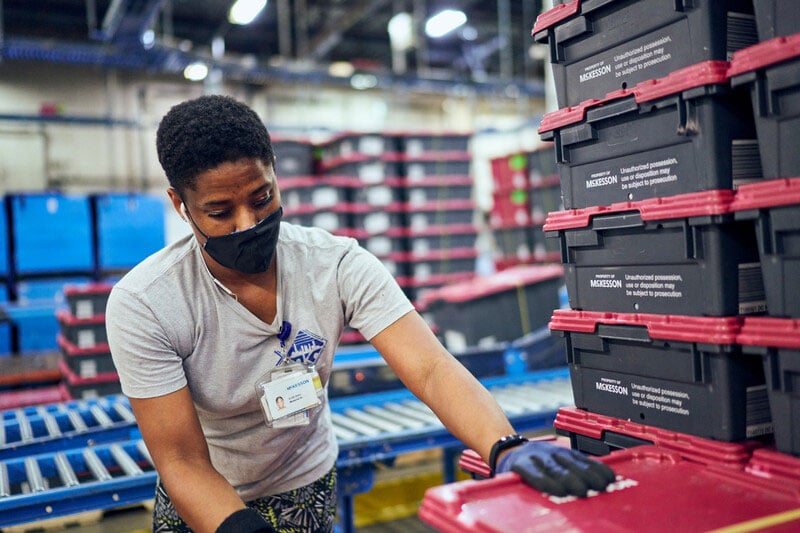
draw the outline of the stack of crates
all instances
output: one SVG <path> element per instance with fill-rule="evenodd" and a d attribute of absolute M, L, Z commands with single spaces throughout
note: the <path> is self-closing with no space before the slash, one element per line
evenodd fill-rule
<path fill-rule="evenodd" d="M 66 286 L 64 290 L 67 307 L 58 311 L 57 316 L 60 331 L 57 340 L 61 355 L 59 366 L 62 376 L 62 383 L 66 399 L 84 399 L 122 392 L 118 376 L 112 360 L 105 327 L 105 308 L 112 286 L 108 283 L 90 283 L 90 284 Z"/>
<path fill-rule="evenodd" d="M 477 231 L 470 173 L 469 135 L 459 134 L 397 133 L 388 134 L 348 132 L 340 134 L 312 148 L 315 159 L 314 175 L 279 175 L 285 220 L 299 225 L 319 227 L 334 234 L 352 237 L 381 261 L 413 302 L 418 303 L 423 292 L 449 283 L 473 277 L 475 271 Z M 364 343 L 364 337 L 348 328 L 341 339 L 343 344 Z M 281 145 L 275 147 L 277 161 L 281 160 Z"/>
<path fill-rule="evenodd" d="M 489 228 L 494 239 L 494 261 L 497 271 L 508 267 L 530 262 L 533 254 L 531 211 L 528 195 L 528 174 L 527 159 L 525 153 L 515 153 L 507 156 L 492 158 L 491 163 L 493 182 L 493 198 L 492 207 L 489 217 Z"/>
<path fill-rule="evenodd" d="M 743 352 L 737 341 L 743 317 L 763 313 L 766 307 L 760 261 L 753 222 L 735 217 L 736 186 L 761 180 L 759 146 L 748 92 L 732 87 L 729 70 L 732 54 L 757 42 L 752 0 L 673 2 L 646 0 L 635 2 L 596 2 L 572 0 L 542 14 L 534 25 L 533 39 L 549 45 L 559 110 L 544 116 L 539 130 L 543 140 L 553 142 L 565 210 L 550 213 L 543 229 L 559 243 L 570 309 L 555 311 L 549 326 L 565 338 L 576 407 L 590 412 L 709 439 L 738 441 L 772 434 L 772 425 L 761 360 Z"/>
<path fill-rule="evenodd" d="M 139 193 L 70 194 L 56 192 L 10 194 L 6 197 L 10 257 L 6 287 L 9 298 L 6 309 L 13 323 L 11 348 L 14 353 L 21 353 L 59 350 L 56 338 L 59 328 L 55 312 L 65 306 L 64 286 L 86 284 L 105 279 L 115 280 L 140 261 L 161 248 L 165 244 L 164 202 L 156 197 Z"/>
<path fill-rule="evenodd" d="M 494 264 L 498 271 L 518 264 L 558 262 L 560 258 L 557 246 L 545 237 L 543 226 L 547 213 L 562 209 L 561 192 L 551 142 L 532 151 L 495 158 L 491 161 L 493 181 L 493 205 L 489 219 L 489 226 L 495 242 Z"/>
<path fill-rule="evenodd" d="M 472 198 L 471 158 L 469 150 L 470 136 L 456 133 L 398 133 L 395 138 L 404 182 L 403 210 L 405 215 L 408 248 L 404 258 L 406 277 L 398 280 L 413 301 L 418 301 L 426 291 L 472 277 L 475 273 L 477 229 L 475 222 L 475 204 Z"/>
<path fill-rule="evenodd" d="M 800 291 L 800 191 L 800 54 L 800 16 L 796 3 L 789 0 L 753 0 L 760 43 L 734 53 L 731 68 L 732 84 L 750 90 L 765 182 L 744 185 L 737 190 L 735 205 L 737 219 L 755 221 L 768 312 L 766 317 L 746 317 L 738 340 L 744 351 L 762 357 L 777 450 L 800 457 L 800 396 L 796 390 L 800 379 L 800 303 L 797 296 Z"/>
<path fill-rule="evenodd" d="M 59 327 L 55 314 L 57 309 L 64 305 L 63 285 L 70 283 L 85 283 L 91 281 L 95 272 L 92 210 L 90 196 L 78 194 L 71 195 L 54 192 L 11 194 L 6 198 L 10 224 L 10 275 L 9 292 L 11 297 L 8 306 L 14 325 L 13 351 L 21 353 L 57 350 L 56 337 Z"/>
<path fill-rule="evenodd" d="M 9 236 L 7 224 L 6 209 L 6 199 L 0 196 L 0 304 L 3 304 L 9 300 L 9 292 L 8 287 L 10 282 L 9 278 L 10 272 L 9 249 Z M 12 352 L 12 328 L 10 317 L 4 312 L 0 318 L 0 357 L 9 356 Z"/>

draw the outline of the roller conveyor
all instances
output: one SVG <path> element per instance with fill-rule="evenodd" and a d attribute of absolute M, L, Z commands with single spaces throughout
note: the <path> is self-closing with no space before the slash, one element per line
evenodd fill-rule
<path fill-rule="evenodd" d="M 126 398 L 119 396 L 63 403 L 3 413 L 3 439 L 0 448 L 0 527 L 91 510 L 102 510 L 152 499 L 156 476 L 152 461 L 142 441 Z M 340 500 L 352 505 L 352 494 L 370 489 L 374 463 L 390 461 L 400 454 L 432 448 L 461 449 L 462 445 L 441 424 L 430 409 L 405 389 L 331 400 L 332 422 L 340 449 L 337 464 L 340 470 Z M 519 432 L 551 428 L 558 408 L 573 403 L 568 371 L 564 368 L 481 380 L 501 405 Z M 344 512 L 345 531 L 352 531 L 352 516 Z"/>
<path fill-rule="evenodd" d="M 136 422 L 126 397 L 122 395 L 113 395 L 94 399 L 81 400 L 10 410 L 2 413 L 2 426 L 0 426 L 0 459 L 19 457 L 120 440 L 129 440 L 137 435 Z"/>
<path fill-rule="evenodd" d="M 340 448 L 338 463 L 340 467 L 375 461 L 384 461 L 403 453 L 435 447 L 450 447 L 459 445 L 459 441 L 446 430 L 430 409 L 404 390 L 331 400 L 333 421 Z M 499 377 L 482 380 L 508 416 L 517 430 L 521 432 L 550 428 L 558 408 L 573 404 L 572 391 L 567 368 L 520 375 Z"/>
<path fill-rule="evenodd" d="M 142 502 L 152 498 L 156 479 L 156 474 L 150 457 L 140 439 L 127 441 L 9 459 L 0 462 L 0 527 L 92 510 L 101 510 Z"/>

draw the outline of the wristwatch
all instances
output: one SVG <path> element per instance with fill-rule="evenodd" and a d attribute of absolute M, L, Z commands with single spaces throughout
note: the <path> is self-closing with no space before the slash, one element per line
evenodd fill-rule
<path fill-rule="evenodd" d="M 492 446 L 489 457 L 489 466 L 491 470 L 491 475 L 494 476 L 496 468 L 496 465 L 499 454 L 503 451 L 521 444 L 528 441 L 528 439 L 518 434 L 510 434 L 502 437 L 496 442 Z"/>

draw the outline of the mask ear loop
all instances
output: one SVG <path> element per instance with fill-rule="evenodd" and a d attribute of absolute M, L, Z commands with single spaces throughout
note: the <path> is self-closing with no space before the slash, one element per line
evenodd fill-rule
<path fill-rule="evenodd" d="M 208 240 L 208 237 L 194 222 L 185 205 L 185 202 L 182 200 L 180 209 L 182 218 L 185 222 L 190 223 Z M 226 293 L 234 298 L 238 303 L 238 296 L 232 291 L 224 285 L 215 277 L 209 272 L 214 283 L 219 287 Z"/>

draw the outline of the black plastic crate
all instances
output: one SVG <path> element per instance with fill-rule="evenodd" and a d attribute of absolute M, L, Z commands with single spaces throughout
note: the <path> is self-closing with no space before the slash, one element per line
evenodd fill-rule
<path fill-rule="evenodd" d="M 425 282 L 439 275 L 469 272 L 475 273 L 475 264 L 478 254 L 475 248 L 452 248 L 448 249 L 433 250 L 423 253 L 407 252 L 403 257 L 408 266 L 407 273 L 412 279 L 418 282 Z"/>
<path fill-rule="evenodd" d="M 343 203 L 327 208 L 321 209 L 311 205 L 301 205 L 295 208 L 285 208 L 282 220 L 290 223 L 308 227 L 317 227 L 333 233 L 339 232 L 353 227 L 353 217 L 352 208 L 349 204 Z"/>
<path fill-rule="evenodd" d="M 432 227 L 438 227 L 446 225 L 455 225 L 474 224 L 475 214 L 475 204 L 470 200 L 451 200 L 440 202 L 431 202 L 421 205 L 413 205 L 405 204 L 404 208 L 406 215 L 407 224 L 411 232 L 426 232 Z"/>
<path fill-rule="evenodd" d="M 471 135 L 467 134 L 445 133 L 402 133 L 397 138 L 398 149 L 406 157 L 414 158 L 430 154 L 455 156 L 459 156 L 468 152 Z"/>
<path fill-rule="evenodd" d="M 74 374 L 83 379 L 96 377 L 98 375 L 116 371 L 111 355 L 108 344 L 95 345 L 89 348 L 82 348 L 70 341 L 64 335 L 58 335 L 57 340 L 62 358 Z"/>
<path fill-rule="evenodd" d="M 431 314 L 449 349 L 457 350 L 490 342 L 514 341 L 546 325 L 553 309 L 559 308 L 559 289 L 563 283 L 563 270 L 560 265 L 513 267 L 491 275 L 478 277 L 466 282 L 452 284 L 426 293 L 422 299 L 423 305 Z"/>
<path fill-rule="evenodd" d="M 406 184 L 405 193 L 405 198 L 409 205 L 413 206 L 426 204 L 430 202 L 457 200 L 468 200 L 472 198 L 472 188 L 473 184 L 472 179 L 468 176 L 455 176 L 432 180 L 428 180 L 421 182 L 410 182 Z"/>
<path fill-rule="evenodd" d="M 576 107 L 563 109 L 544 115 L 539 131 L 543 138 L 555 141 L 564 208 L 571 209 L 707 190 L 732 188 L 738 183 L 760 179 L 761 175 L 758 145 L 748 95 L 743 91 L 731 91 L 729 85 L 728 62 L 717 61 L 697 64 L 675 72 L 664 78 L 640 84 L 630 89 L 614 93 L 601 100 L 589 100 Z"/>
<path fill-rule="evenodd" d="M 392 160 L 358 155 L 345 159 L 339 159 L 328 162 L 321 163 L 321 173 L 327 176 L 334 176 L 357 177 L 361 182 L 369 184 L 381 183 L 392 178 L 396 178 L 402 176 L 401 168 L 398 162 Z"/>
<path fill-rule="evenodd" d="M 383 234 L 393 228 L 404 227 L 406 221 L 403 203 L 396 203 L 379 208 L 366 204 L 352 204 L 351 208 L 352 216 L 352 223 L 351 227 L 354 229 L 363 230 L 372 235 L 378 235 Z"/>
<path fill-rule="evenodd" d="M 409 247 L 406 236 L 406 230 L 402 227 L 388 228 L 384 233 L 373 234 L 366 230 L 362 229 L 351 228 L 337 233 L 337 234 L 357 239 L 360 245 L 378 257 L 384 257 L 399 252 L 407 252 Z"/>
<path fill-rule="evenodd" d="M 774 316 L 800 318 L 800 235 L 800 178 L 772 180 L 740 187 L 737 191 L 734 205 L 736 219 L 755 220 L 755 225 L 768 314 Z"/>
<path fill-rule="evenodd" d="M 527 153 L 528 186 L 535 187 L 558 172 L 553 143 L 548 142 L 534 151 Z"/>
<path fill-rule="evenodd" d="M 732 207 L 734 192 L 729 190 L 694 193 L 593 208 L 550 213 L 544 226 L 548 237 L 559 237 L 570 307 L 581 310 L 723 316 L 764 312 L 765 303 L 755 231 L 752 221 L 735 221 Z"/>
<path fill-rule="evenodd" d="M 459 159 L 438 159 L 434 158 L 407 160 L 403 163 L 403 174 L 407 179 L 409 183 L 415 183 L 438 178 L 445 176 L 469 176 L 471 162 L 469 156 L 467 155 Z"/>
<path fill-rule="evenodd" d="M 297 140 L 279 139 L 280 140 L 272 139 L 272 145 L 275 156 L 275 171 L 278 178 L 294 176 L 310 176 L 314 174 L 314 148 L 311 143 Z"/>
<path fill-rule="evenodd" d="M 437 250 L 455 248 L 475 248 L 478 235 L 478 229 L 472 224 L 457 225 L 430 226 L 423 231 L 415 231 L 405 230 L 408 244 L 408 251 L 418 254 L 423 254 L 433 250 Z"/>
<path fill-rule="evenodd" d="M 796 320 L 766 317 L 748 317 L 745 321 L 737 340 L 745 353 L 762 355 L 769 403 L 774 427 L 775 446 L 779 451 L 800 456 L 800 397 L 797 390 L 797 383 L 800 383 L 800 320 Z"/>
<path fill-rule="evenodd" d="M 764 178 L 800 177 L 800 152 L 797 148 L 800 143 L 800 33 L 787 37 L 779 37 L 738 52 L 734 56 L 729 72 L 733 87 L 749 86 L 763 172 Z M 796 11 L 800 6 L 794 5 Z"/>
<path fill-rule="evenodd" d="M 633 86 L 643 81 L 662 77 L 686 66 L 709 60 L 730 60 L 732 52 L 758 42 L 751 0 L 701 0 L 692 2 L 669 0 L 575 0 L 549 10 L 538 17 L 533 29 L 533 37 L 537 42 L 549 44 L 558 105 L 562 107 L 573 106 L 587 99 L 600 98 L 608 92 Z"/>
<path fill-rule="evenodd" d="M 759 358 L 742 353 L 736 339 L 742 321 L 736 317 L 697 317 L 556 310 L 549 325 L 552 330 L 564 334 L 576 407 L 597 413 L 711 439 L 733 441 L 769 434 L 772 430 L 762 364 Z"/>
<path fill-rule="evenodd" d="M 382 206 L 389 206 L 401 202 L 405 199 L 405 184 L 401 177 L 386 178 L 382 183 L 362 183 L 358 180 L 351 180 L 348 186 L 349 188 L 348 201 L 354 204 L 367 204 L 375 207 Z"/>
<path fill-rule="evenodd" d="M 99 314 L 84 318 L 79 318 L 73 315 L 66 309 L 56 311 L 56 317 L 59 324 L 61 334 L 70 342 L 80 348 L 91 348 L 108 344 L 105 323 L 105 314 Z"/>
<path fill-rule="evenodd" d="M 113 287 L 111 283 L 88 283 L 90 284 L 72 285 L 68 285 L 64 286 L 63 291 L 64 297 L 69 307 L 71 314 L 78 318 L 86 318 L 105 313 L 106 306 L 109 295 Z"/>
<path fill-rule="evenodd" d="M 550 176 L 548 180 L 543 180 L 536 186 L 532 186 L 528 192 L 531 215 L 531 223 L 541 225 L 549 212 L 559 211 L 564 209 L 562 200 L 561 185 L 558 176 Z"/>
<path fill-rule="evenodd" d="M 363 133 L 347 132 L 338 135 L 329 140 L 319 144 L 316 149 L 323 165 L 336 160 L 352 158 L 358 156 L 379 157 L 387 154 L 396 152 L 397 146 L 395 138 L 378 133 Z"/>
<path fill-rule="evenodd" d="M 317 209 L 322 209 L 332 207 L 348 201 L 350 186 L 349 178 L 303 177 L 289 177 L 287 178 L 279 178 L 279 184 L 282 204 L 285 210 L 300 209 L 304 206 L 312 206 Z"/>
<path fill-rule="evenodd" d="M 66 389 L 69 399 L 85 399 L 96 398 L 121 393 L 121 387 L 117 372 L 110 372 L 102 373 L 90 378 L 83 378 L 78 375 L 69 367 L 64 359 L 60 359 L 58 365 L 63 377 L 62 382 Z"/>
<path fill-rule="evenodd" d="M 741 470 L 747 465 L 754 450 L 762 447 L 763 443 L 757 439 L 737 442 L 723 442 L 672 431 L 634 421 L 597 414 L 571 406 L 560 408 L 554 422 L 554 428 L 557 434 L 569 437 L 572 448 L 596 456 L 606 455 L 614 451 L 644 445 L 654 445 L 677 452 L 686 459 L 703 464 L 714 464 Z"/>
<path fill-rule="evenodd" d="M 507 258 L 514 257 L 527 262 L 533 255 L 534 244 L 531 226 L 521 226 L 509 225 L 490 228 L 494 237 L 495 249 L 495 255 Z"/>
<path fill-rule="evenodd" d="M 800 17 L 797 10 L 798 6 L 796 0 L 753 0 L 756 23 L 759 39 L 761 41 L 766 41 L 776 37 L 792 35 L 796 33 L 800 33 Z"/>

